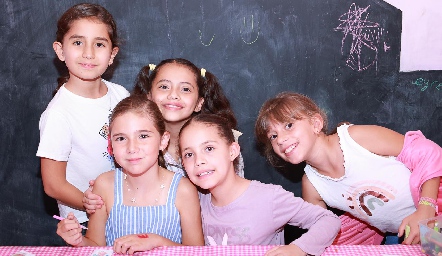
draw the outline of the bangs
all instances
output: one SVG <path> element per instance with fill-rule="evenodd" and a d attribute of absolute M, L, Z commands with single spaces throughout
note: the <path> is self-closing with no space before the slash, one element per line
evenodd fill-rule
<path fill-rule="evenodd" d="M 266 103 L 263 107 L 264 111 L 259 114 L 257 122 L 255 131 L 258 138 L 264 143 L 263 139 L 267 137 L 267 133 L 269 129 L 269 124 L 281 123 L 285 123 L 289 122 L 294 119 L 300 120 L 306 117 L 294 106 L 292 102 L 280 98 L 276 98 Z"/>

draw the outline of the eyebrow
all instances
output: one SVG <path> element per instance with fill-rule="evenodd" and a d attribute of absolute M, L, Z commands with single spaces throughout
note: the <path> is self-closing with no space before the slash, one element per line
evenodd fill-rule
<path fill-rule="evenodd" d="M 82 36 L 74 34 L 75 35 L 73 35 L 68 39 L 82 39 L 86 37 Z M 108 42 L 109 40 L 107 38 L 101 37 L 96 37 L 93 39 L 97 40 L 104 41 Z"/>
<path fill-rule="evenodd" d="M 154 131 L 146 130 L 138 130 L 135 132 L 140 133 L 154 133 Z M 116 137 L 124 135 L 126 135 L 126 133 L 122 132 L 121 133 L 117 133 L 112 135 L 112 137 Z"/>
<path fill-rule="evenodd" d="M 158 84 L 162 82 L 165 82 L 172 83 L 170 80 L 166 79 L 162 79 L 160 80 L 155 84 Z M 185 84 L 189 85 L 193 87 L 195 87 L 194 85 L 188 82 L 179 82 L 179 84 Z"/>
<path fill-rule="evenodd" d="M 206 145 L 210 143 L 213 143 L 218 144 L 218 142 L 214 140 L 210 140 L 206 141 L 200 144 L 202 145 Z M 184 148 L 183 151 L 187 150 L 191 147 L 186 147 L 188 148 Z"/>

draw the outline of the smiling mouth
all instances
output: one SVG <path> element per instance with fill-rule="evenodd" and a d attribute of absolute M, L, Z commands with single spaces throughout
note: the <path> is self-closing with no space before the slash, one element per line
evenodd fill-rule
<path fill-rule="evenodd" d="M 287 148 L 284 152 L 285 154 L 289 154 L 291 152 L 296 148 L 298 144 L 293 144 Z"/>
<path fill-rule="evenodd" d="M 213 173 L 215 171 L 212 170 L 210 171 L 206 171 L 201 173 L 196 176 L 200 177 L 205 176 Z"/>
<path fill-rule="evenodd" d="M 169 109 L 176 109 L 176 110 L 184 108 L 182 106 L 170 104 L 164 104 L 165 107 Z"/>

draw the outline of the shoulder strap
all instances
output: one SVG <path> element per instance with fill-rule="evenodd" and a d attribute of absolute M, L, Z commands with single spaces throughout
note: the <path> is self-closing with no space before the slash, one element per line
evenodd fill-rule
<path fill-rule="evenodd" d="M 114 191 L 114 204 L 122 204 L 123 200 L 123 173 L 121 169 L 122 168 L 116 168 L 115 172 Z"/>
<path fill-rule="evenodd" d="M 178 185 L 180 180 L 183 176 L 177 173 L 175 173 L 172 179 L 168 193 L 167 204 L 171 205 L 175 205 L 175 202 Z"/>

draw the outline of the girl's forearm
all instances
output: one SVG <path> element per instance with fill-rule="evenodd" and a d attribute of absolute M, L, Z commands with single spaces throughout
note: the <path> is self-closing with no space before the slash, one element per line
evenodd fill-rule
<path fill-rule="evenodd" d="M 68 182 L 66 180 L 66 183 L 62 185 L 60 183 L 59 189 L 56 189 L 52 195 L 50 196 L 62 202 L 70 207 L 75 208 L 80 210 L 84 210 L 82 199 L 83 199 L 83 192 L 82 192 L 77 188 Z"/>
<path fill-rule="evenodd" d="M 420 193 L 420 197 L 428 197 L 437 200 L 438 193 L 439 191 L 440 181 L 440 177 L 435 177 L 433 178 L 428 180 L 423 183 L 421 189 Z"/>
<path fill-rule="evenodd" d="M 421 188 L 419 202 L 417 209 L 417 210 L 428 209 L 428 206 L 429 207 L 433 208 L 437 215 L 437 198 L 439 190 L 440 182 L 440 177 L 435 177 L 433 178 L 428 180 L 423 183 Z"/>

